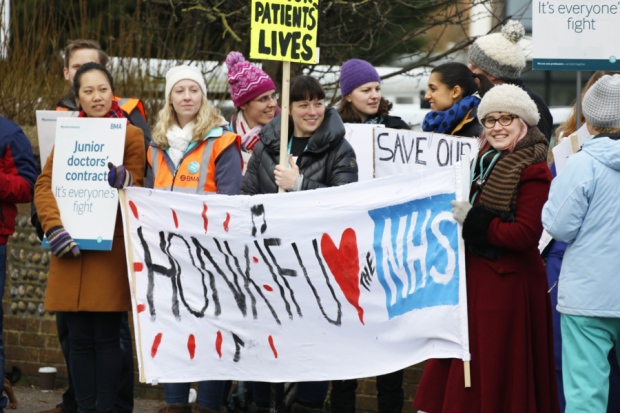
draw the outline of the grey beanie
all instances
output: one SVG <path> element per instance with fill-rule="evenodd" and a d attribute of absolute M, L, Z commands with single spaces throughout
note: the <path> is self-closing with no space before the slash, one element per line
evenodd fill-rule
<path fill-rule="evenodd" d="M 594 127 L 611 128 L 620 128 L 620 75 L 616 74 L 612 76 L 606 75 L 600 78 L 586 93 L 582 103 L 584 116 L 588 124 Z"/>
<path fill-rule="evenodd" d="M 538 124 L 540 117 L 536 104 L 524 90 L 518 86 L 510 84 L 503 84 L 492 87 L 483 97 L 478 107 L 477 115 L 480 122 L 490 113 L 495 112 L 502 112 L 516 115 L 521 119 L 529 126 L 533 126 Z"/>
<path fill-rule="evenodd" d="M 526 60 L 525 55 L 521 47 L 518 43 L 525 33 L 524 27 L 520 22 L 513 20 L 509 20 L 503 27 L 500 33 L 493 33 L 480 37 L 474 42 L 469 51 L 468 56 L 469 61 L 496 78 L 503 79 L 516 79 L 520 77 L 522 71 L 526 64 Z"/>

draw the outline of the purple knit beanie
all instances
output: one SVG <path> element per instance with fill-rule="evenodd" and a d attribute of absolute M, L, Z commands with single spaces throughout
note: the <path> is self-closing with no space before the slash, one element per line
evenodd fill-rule
<path fill-rule="evenodd" d="M 228 55 L 226 59 L 226 64 L 228 68 L 228 82 L 230 86 L 230 93 L 235 107 L 238 108 L 256 97 L 270 90 L 275 90 L 276 88 L 274 83 L 271 79 L 265 72 L 246 60 L 242 54 L 233 50 Z"/>
<path fill-rule="evenodd" d="M 346 96 L 358 87 L 366 83 L 373 82 L 380 82 L 380 78 L 375 68 L 369 62 L 359 59 L 352 59 L 347 61 L 342 65 L 340 77 L 340 85 L 342 96 Z"/>

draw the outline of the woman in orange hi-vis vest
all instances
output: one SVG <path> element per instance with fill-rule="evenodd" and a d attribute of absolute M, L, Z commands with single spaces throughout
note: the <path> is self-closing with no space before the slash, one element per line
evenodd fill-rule
<path fill-rule="evenodd" d="M 241 140 L 238 135 L 224 130 L 227 123 L 218 110 L 210 105 L 206 98 L 207 91 L 203 75 L 198 69 L 187 66 L 176 66 L 167 71 L 165 91 L 166 104 L 158 113 L 158 120 L 153 132 L 153 141 L 148 149 L 147 156 L 148 163 L 146 187 L 172 191 L 196 194 L 214 193 L 234 195 L 239 192 L 242 180 L 242 171 L 243 163 L 240 150 Z M 226 381 L 203 381 L 198 384 L 197 404 L 193 406 L 193 412 L 219 411 L 224 402 L 223 397 Z M 167 405 L 164 411 L 168 412 L 187 411 L 190 383 L 166 383 L 164 386 Z"/>

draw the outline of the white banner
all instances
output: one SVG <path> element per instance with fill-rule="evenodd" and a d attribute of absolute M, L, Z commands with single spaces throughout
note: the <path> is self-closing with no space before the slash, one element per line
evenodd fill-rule
<path fill-rule="evenodd" d="M 478 139 L 439 134 L 428 132 L 378 128 L 373 131 L 375 135 L 374 160 L 374 171 L 375 177 L 383 177 L 410 171 L 421 171 L 452 166 L 459 162 L 464 155 L 469 155 L 472 159 L 478 149 Z"/>
<path fill-rule="evenodd" d="M 110 187 L 107 180 L 109 161 L 119 166 L 123 161 L 125 135 L 127 120 L 117 118 L 83 118 L 61 117 L 56 122 L 56 139 L 53 162 L 52 189 L 65 227 L 82 250 L 111 250 L 118 205 L 118 191 Z M 45 239 L 43 246 L 50 246 Z"/>
<path fill-rule="evenodd" d="M 182 382 L 215 379 L 255 380 L 276 382 L 345 379 L 378 375 L 398 370 L 430 358 L 460 358 L 469 361 L 463 247 L 458 224 L 453 220 L 450 201 L 460 198 L 461 181 L 459 168 L 443 168 L 432 171 L 406 174 L 320 190 L 253 196 L 191 195 L 139 188 L 127 188 L 121 198 L 128 252 L 129 276 L 133 299 L 135 335 L 141 382 Z"/>

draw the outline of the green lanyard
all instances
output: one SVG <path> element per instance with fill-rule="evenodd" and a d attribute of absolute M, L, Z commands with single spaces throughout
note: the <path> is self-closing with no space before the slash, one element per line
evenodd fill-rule
<path fill-rule="evenodd" d="M 474 201 L 482 188 L 492 168 L 497 161 L 500 156 L 501 156 L 501 152 L 494 149 L 491 149 L 483 154 L 480 158 L 479 161 L 480 174 L 477 180 L 473 182 L 474 178 L 475 166 L 475 160 L 472 164 L 472 168 L 470 174 L 472 182 L 479 188 L 475 191 L 470 200 L 470 204 L 474 205 Z M 484 160 L 487 155 L 494 152 L 496 153 L 493 158 L 485 170 L 483 163 Z"/>

